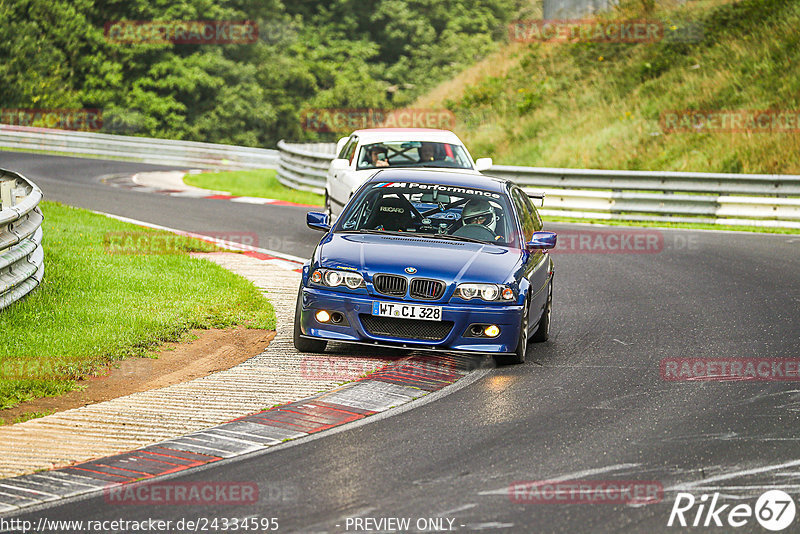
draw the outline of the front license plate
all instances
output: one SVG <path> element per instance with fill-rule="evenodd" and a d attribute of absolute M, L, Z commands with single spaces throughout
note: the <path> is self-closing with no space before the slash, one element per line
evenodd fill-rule
<path fill-rule="evenodd" d="M 372 315 L 399 318 L 440 321 L 442 320 L 442 307 L 432 306 L 401 304 L 374 301 L 372 308 Z"/>

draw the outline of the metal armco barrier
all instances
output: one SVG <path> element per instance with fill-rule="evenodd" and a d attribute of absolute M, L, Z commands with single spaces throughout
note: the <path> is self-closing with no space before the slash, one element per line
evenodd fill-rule
<path fill-rule="evenodd" d="M 614 220 L 699 223 L 800 228 L 800 175 L 735 174 L 543 168 L 495 165 L 483 174 L 511 179 L 529 192 L 545 192 L 546 197 L 543 208 L 539 210 L 543 215 Z M 281 141 L 278 146 L 280 152 L 279 179 L 285 186 L 319 192 L 324 191 L 327 167 L 334 156 L 335 144 L 292 144 Z"/>
<path fill-rule="evenodd" d="M 74 155 L 108 157 L 155 164 L 161 164 L 206 169 L 225 169 L 229 170 L 248 169 L 276 168 L 278 163 L 278 151 L 265 149 L 218 144 L 83 132 L 31 127 L 4 125 L 0 124 L 0 147 L 4 147 L 29 150 L 39 150 Z"/>
<path fill-rule="evenodd" d="M 335 156 L 336 144 L 324 143 L 289 144 L 281 140 L 278 144 L 280 155 L 277 175 L 279 182 L 290 188 L 311 191 L 321 194 L 325 192 L 326 174 L 331 161 Z"/>
<path fill-rule="evenodd" d="M 19 174 L 0 169 L 0 310 L 28 294 L 40 284 L 44 275 L 44 256 L 42 246 L 42 214 L 38 207 L 42 194 L 39 188 Z"/>

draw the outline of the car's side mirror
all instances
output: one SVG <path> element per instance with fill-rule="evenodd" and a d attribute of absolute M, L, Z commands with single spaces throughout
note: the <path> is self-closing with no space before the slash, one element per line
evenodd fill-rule
<path fill-rule="evenodd" d="M 349 160 L 340 158 L 332 160 L 331 167 L 334 170 L 340 170 L 347 169 L 350 165 Z"/>
<path fill-rule="evenodd" d="M 478 171 L 482 171 L 490 169 L 493 165 L 493 161 L 492 158 L 480 158 L 475 161 L 475 169 Z"/>
<path fill-rule="evenodd" d="M 552 232 L 543 231 L 533 232 L 531 241 L 526 243 L 526 247 L 530 250 L 551 249 L 555 247 L 557 242 L 557 234 Z"/>
<path fill-rule="evenodd" d="M 326 232 L 330 230 L 331 226 L 329 222 L 329 217 L 327 214 L 319 212 L 307 212 L 307 226 L 312 229 Z"/>
<path fill-rule="evenodd" d="M 349 139 L 349 137 L 343 137 L 338 140 L 336 150 L 336 155 L 340 154 L 342 149 L 346 143 Z"/>

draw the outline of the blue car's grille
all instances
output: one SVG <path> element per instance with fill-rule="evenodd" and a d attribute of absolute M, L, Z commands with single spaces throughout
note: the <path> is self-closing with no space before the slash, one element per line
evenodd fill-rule
<path fill-rule="evenodd" d="M 448 336 L 454 325 L 453 321 L 433 321 L 406 319 L 376 316 L 365 314 L 359 315 L 363 327 L 370 335 L 412 340 L 441 341 Z"/>
<path fill-rule="evenodd" d="M 411 281 L 410 290 L 410 296 L 413 298 L 429 300 L 435 300 L 441 298 L 445 290 L 445 285 L 443 281 L 419 278 L 416 278 Z"/>
<path fill-rule="evenodd" d="M 377 292 L 391 296 L 397 296 L 401 297 L 405 296 L 407 287 L 407 280 L 405 277 L 388 274 L 376 274 L 373 278 L 373 284 Z"/>

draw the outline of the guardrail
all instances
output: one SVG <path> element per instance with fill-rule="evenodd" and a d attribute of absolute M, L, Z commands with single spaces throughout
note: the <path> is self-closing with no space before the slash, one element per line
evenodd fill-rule
<path fill-rule="evenodd" d="M 41 283 L 44 273 L 44 256 L 42 246 L 42 226 L 43 216 L 38 206 L 43 193 L 37 186 L 19 174 L 0 169 L 0 310 L 28 294 Z"/>
<path fill-rule="evenodd" d="M 208 169 L 236 170 L 243 169 L 277 168 L 279 153 L 275 150 L 208 143 L 71 131 L 56 129 L 4 125 L 0 124 L 0 147 L 4 147 L 28 150 L 40 150 L 68 155 L 97 156 L 149 163 Z"/>
<path fill-rule="evenodd" d="M 738 174 L 542 168 L 495 165 L 483 174 L 511 179 L 530 192 L 545 192 L 544 207 L 539 210 L 542 215 L 613 220 L 679 222 L 800 228 L 800 175 Z M 278 145 L 280 156 L 278 179 L 287 187 L 324 192 L 327 168 L 334 155 L 336 144 L 292 144 L 281 141 Z"/>
<path fill-rule="evenodd" d="M 335 156 L 336 144 L 322 143 L 289 144 L 282 140 L 277 144 L 280 155 L 277 176 L 280 183 L 289 188 L 311 191 L 320 194 L 324 194 L 326 179 L 326 174 L 330 163 Z"/>

